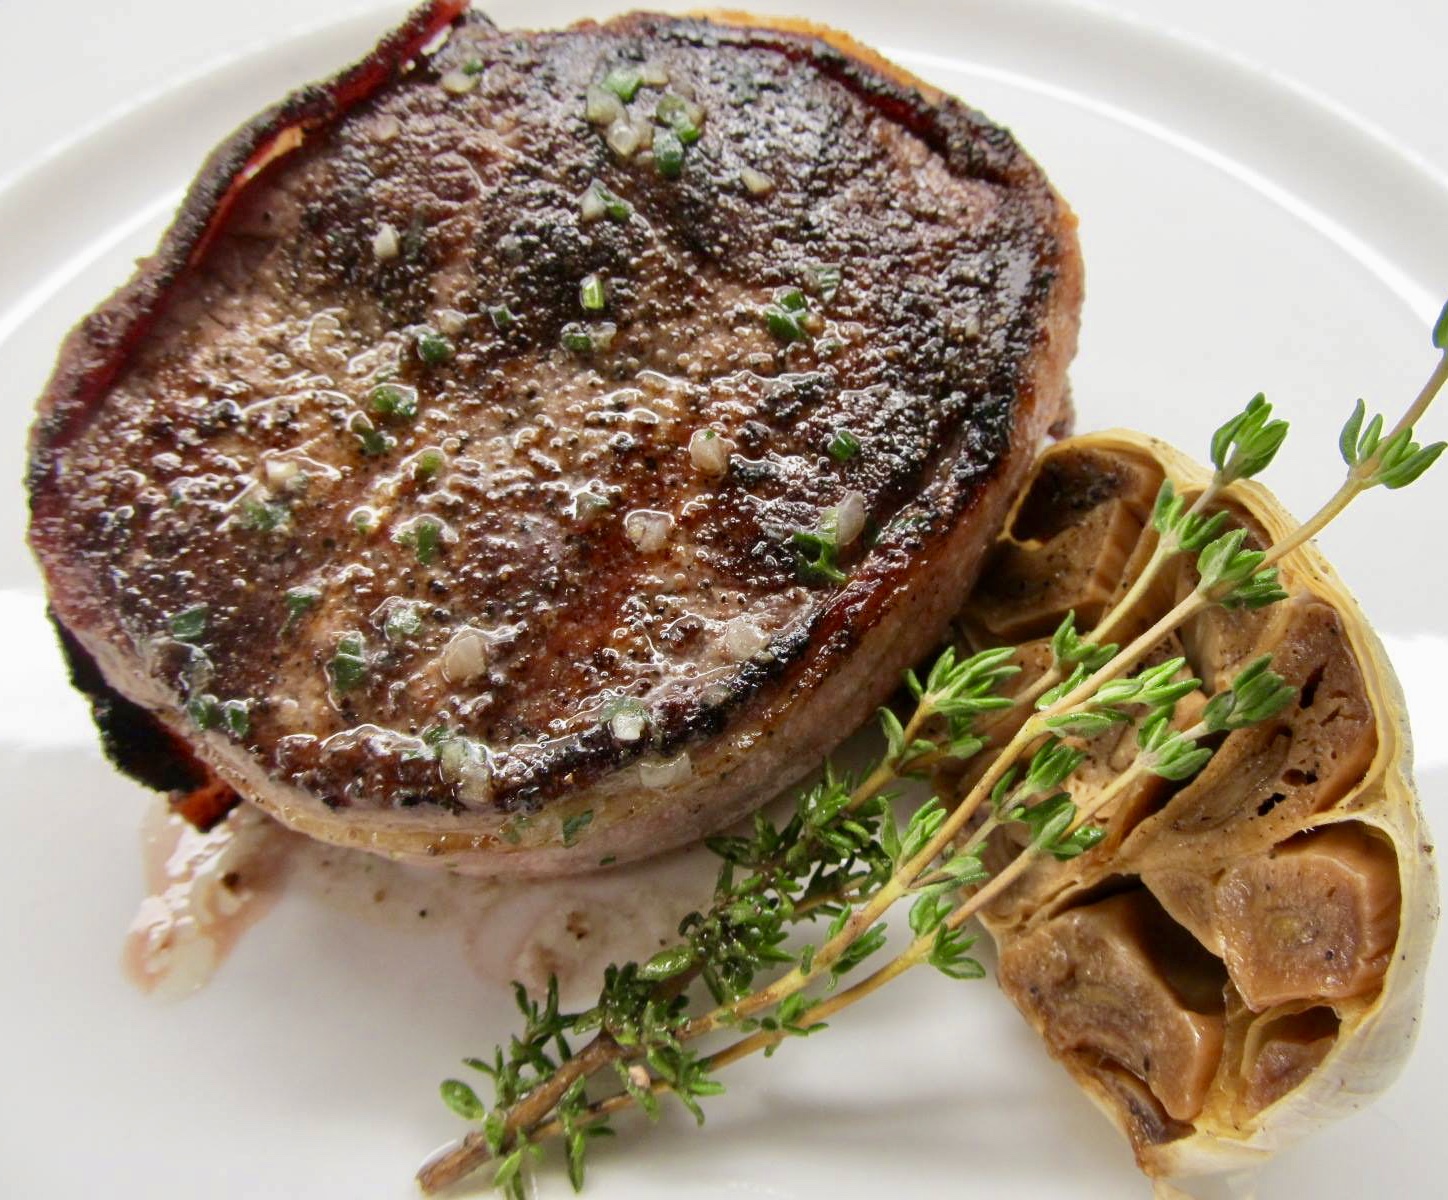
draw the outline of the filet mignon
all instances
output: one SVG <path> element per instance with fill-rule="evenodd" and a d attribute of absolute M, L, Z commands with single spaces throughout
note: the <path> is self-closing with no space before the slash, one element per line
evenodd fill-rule
<path fill-rule="evenodd" d="M 1062 423 L 1083 286 L 1073 216 L 1010 134 L 836 33 L 803 25 L 636 14 L 556 32 L 504 32 L 452 0 L 420 9 L 358 66 L 292 97 L 239 130 L 210 157 L 156 254 L 66 341 L 31 437 L 31 540 L 79 674 L 116 730 L 185 761 L 141 772 L 216 791 L 216 777 L 290 826 L 326 840 L 481 873 L 558 874 L 655 853 L 727 824 L 809 770 L 895 688 L 899 672 L 940 640 L 1047 429 Z"/>

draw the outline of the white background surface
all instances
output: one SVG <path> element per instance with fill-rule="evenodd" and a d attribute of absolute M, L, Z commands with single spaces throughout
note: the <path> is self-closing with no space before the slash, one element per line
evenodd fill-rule
<path fill-rule="evenodd" d="M 157 1011 L 119 986 L 111 963 L 139 887 L 133 836 L 140 800 L 99 762 L 33 611 L 33 578 L 12 545 L 21 523 L 12 488 L 20 459 L 16 432 L 5 447 L 0 619 L 22 639 L 0 686 L 0 802 L 18 806 L 0 857 L 1 955 L 11 979 L 0 994 L 0 1196 L 402 1196 L 415 1155 L 452 1130 L 429 1091 L 458 1055 L 501 1033 L 497 994 L 477 998 L 428 958 L 437 948 L 385 938 L 338 915 L 295 906 L 262 925 L 211 989 L 176 1010 Z M 1110 198 L 1103 165 L 1144 153 L 1144 129 L 1076 113 L 1066 125 L 1057 99 L 987 74 L 958 78 L 911 63 L 1016 128 L 1082 211 L 1091 293 L 1076 388 L 1085 427 L 1126 420 L 1194 446 L 1227 405 L 1264 386 L 1300 420 L 1311 456 L 1359 388 L 1388 405 L 1426 369 L 1423 335 L 1408 313 L 1448 293 L 1448 209 L 1392 216 L 1393 172 L 1356 174 L 1299 109 L 1274 140 L 1278 109 L 1232 111 L 1230 95 L 1203 94 L 1200 137 L 1340 220 L 1405 274 L 1394 291 L 1317 228 L 1203 158 L 1151 150 L 1165 177 Z M 852 1013 L 849 1052 L 815 1043 L 747 1076 L 700 1140 L 676 1122 L 668 1134 L 630 1133 L 634 1169 L 615 1151 L 596 1176 L 595 1196 L 751 1195 L 864 1197 L 907 1185 L 923 1196 L 971 1189 L 939 1147 L 958 1146 L 982 1196 L 1099 1197 L 1142 1194 L 1105 1127 L 1030 1044 L 994 997 L 973 996 L 969 1019 L 937 1037 L 922 1020 L 966 1005 L 942 981 L 910 981 L 898 1001 Z M 337 0 L 253 0 L 243 5 L 151 0 L 67 7 L 0 0 L 0 182 L 24 173 L 61 143 L 208 65 L 362 10 L 378 14 L 332 46 L 321 67 L 339 64 L 403 9 Z M 1360 115 L 1432 172 L 1448 173 L 1448 4 L 1319 5 L 1298 0 L 1136 3 L 1104 9 L 1209 41 Z M 1448 761 L 1425 684 L 1444 661 L 1444 480 L 1417 495 L 1417 512 L 1331 531 L 1326 546 L 1391 641 L 1413 705 L 1429 816 L 1448 826 Z M 1264 1176 L 1260 1197 L 1439 1196 L 1448 1168 L 1439 1097 L 1448 1061 L 1448 995 L 1440 965 L 1425 1038 L 1402 1081 L 1378 1106 L 1286 1158 Z M 72 221 L 79 232 L 113 197 L 117 222 L 184 181 L 200 152 L 279 89 L 254 97 L 241 90 L 168 116 L 162 144 L 114 144 L 77 197 L 4 227 L 0 314 Z M 123 277 L 126 259 L 155 241 L 153 220 L 60 291 L 21 328 L 35 344 L 3 348 L 8 430 L 18 432 L 59 331 Z M 796 2 L 796 12 L 863 28 L 882 46 L 929 46 L 931 21 L 958 32 L 1000 8 L 985 4 L 902 5 L 899 31 L 880 4 Z M 1179 99 L 1154 111 L 1149 60 L 1132 113 L 1175 129 L 1192 116 Z M 1302 466 L 1273 481 L 1300 510 L 1321 491 L 1322 479 Z M 1042 7 L 1042 63 L 1062 23 Z M 990 66 L 998 43 L 984 41 L 973 57 Z M 440 995 L 483 1011 L 449 1012 Z"/>

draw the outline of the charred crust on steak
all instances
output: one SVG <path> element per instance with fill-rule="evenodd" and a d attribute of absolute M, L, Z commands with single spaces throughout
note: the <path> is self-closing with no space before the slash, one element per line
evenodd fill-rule
<path fill-rule="evenodd" d="M 168 794 L 172 808 L 202 832 L 214 827 L 239 801 L 239 797 L 208 765 L 197 759 L 186 742 L 144 708 L 128 700 L 109 685 L 92 658 L 71 634 L 51 616 L 72 685 L 88 699 L 104 752 L 115 768 L 144 786 Z"/>
<path fill-rule="evenodd" d="M 361 64 L 262 113 L 213 153 L 154 258 L 67 340 L 31 437 L 31 534 L 64 629 L 101 657 L 106 677 L 186 731 L 185 702 L 196 694 L 245 706 L 230 738 L 209 729 L 201 751 L 224 771 L 241 755 L 262 775 L 339 810 L 532 812 L 644 755 L 669 756 L 816 687 L 902 599 L 916 572 L 1019 469 L 1062 404 L 1080 286 L 1072 217 L 1010 134 L 964 106 L 809 33 L 640 14 L 554 33 L 503 33 L 454 2 L 420 9 Z M 662 179 L 644 158 L 620 163 L 582 116 L 584 90 L 610 64 L 660 60 L 708 112 L 679 179 Z M 863 497 L 870 530 L 841 553 L 848 580 L 837 588 L 802 579 L 790 538 L 851 492 Z M 818 260 L 843 264 L 844 286 L 820 311 L 825 333 L 782 347 L 759 312 Z M 558 347 L 586 273 L 606 277 L 617 340 L 585 361 Z M 486 800 L 463 796 L 420 739 L 441 727 L 475 746 L 487 773 Z M 684 447 L 692 430 L 717 427 L 736 447 L 726 475 L 701 482 Z M 486 663 L 459 688 L 438 665 L 468 628 L 487 641 Z M 581 222 L 577 200 L 595 178 L 630 202 L 630 219 Z M 420 363 L 415 338 L 445 310 L 466 318 L 443 362 Z M 168 621 L 197 602 L 206 605 L 205 682 L 195 680 L 196 646 L 168 634 Z M 370 391 L 383 382 L 414 390 L 417 418 L 393 423 L 367 407 Z M 755 618 L 767 636 L 758 653 L 721 659 L 721 631 L 736 617 Z M 664 549 L 642 554 L 622 517 L 635 510 L 670 514 Z M 606 723 L 610 705 L 632 697 L 647 703 L 647 736 L 621 741 Z M 279 456 L 305 457 L 308 489 L 284 496 L 259 474 Z M 866 446 L 858 459 L 833 463 L 823 449 L 837 426 L 848 426 Z M 346 687 L 334 670 L 341 640 L 357 633 L 363 669 Z M 393 641 L 377 615 L 393 601 L 410 606 L 417 630 Z M 609 495 L 611 509 L 590 525 L 576 517 L 583 483 Z M 442 476 L 422 482 L 406 465 L 437 446 L 447 451 Z M 775 189 L 752 197 L 738 179 L 748 166 L 768 167 Z M 296 586 L 318 590 L 316 609 L 291 613 L 283 597 Z M 476 82 L 460 95 L 439 84 L 461 70 Z M 518 315 L 506 328 L 486 319 L 494 305 Z M 421 49 L 451 23 L 452 36 L 431 55 Z M 424 559 L 417 522 L 437 524 Z"/>

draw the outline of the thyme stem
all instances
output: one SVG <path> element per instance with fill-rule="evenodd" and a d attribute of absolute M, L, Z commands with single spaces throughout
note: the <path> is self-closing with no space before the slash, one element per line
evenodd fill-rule
<path fill-rule="evenodd" d="M 585 1078 L 611 1061 L 610 1051 L 616 1048 L 611 1039 L 601 1033 L 581 1051 L 561 1064 L 556 1072 L 512 1106 L 506 1117 L 506 1132 L 511 1137 L 542 1122 L 555 1107 L 576 1080 Z M 423 1192 L 432 1194 L 460 1181 L 494 1157 L 483 1129 L 475 1129 L 423 1165 L 417 1173 L 416 1180 Z"/>
<path fill-rule="evenodd" d="M 809 1012 L 809 1024 L 816 1027 L 927 960 L 934 934 L 916 938 L 908 947 L 872 973 L 834 995 L 823 1000 Z M 947 926 L 957 928 L 978 913 L 1021 876 L 1039 855 L 1039 848 L 1028 844 L 1006 868 L 976 890 L 947 918 Z M 776 1046 L 791 1035 L 782 1030 L 759 1030 L 706 1057 L 703 1061 L 711 1074 L 760 1051 Z M 1123 791 L 1149 773 L 1140 764 L 1134 764 L 1080 814 L 1078 825 L 1105 808 Z M 637 1103 L 629 1093 L 620 1093 L 589 1105 L 580 1117 L 574 1119 L 574 1127 L 596 1123 Z M 530 1140 L 542 1140 L 558 1136 L 565 1131 L 562 1122 L 553 1118 L 530 1131 Z M 653 1095 L 664 1095 L 673 1089 L 666 1080 L 653 1080 L 649 1090 Z"/>
<path fill-rule="evenodd" d="M 1398 435 L 1414 426 L 1448 380 L 1448 351 L 1445 350 L 1415 399 L 1374 453 L 1357 465 L 1351 466 L 1343 483 L 1312 517 L 1279 542 L 1268 549 L 1262 565 L 1270 566 L 1315 537 L 1359 495 L 1374 486 L 1373 477 L 1382 460 L 1382 449 Z"/>
<path fill-rule="evenodd" d="M 599 1034 L 578 1054 L 560 1064 L 558 1070 L 511 1107 L 506 1119 L 506 1134 L 512 1138 L 522 1131 L 532 1139 L 559 1122 L 541 1124 L 575 1082 L 614 1062 L 639 1057 L 643 1051 L 636 1047 L 622 1047 L 604 1034 Z M 454 1145 L 425 1163 L 417 1174 L 417 1181 L 424 1193 L 433 1194 L 461 1180 L 494 1157 L 483 1129 L 470 1131 Z M 898 761 L 889 757 L 881 761 L 851 792 L 845 809 L 852 812 L 875 797 L 898 778 Z M 906 745 L 918 737 L 936 711 L 928 694 L 921 699 L 905 727 Z M 686 1026 L 678 1035 L 682 1041 L 719 1027 L 730 1006 L 722 1006 L 698 1019 L 697 1031 Z M 800 913 L 846 897 L 846 891 L 810 897 L 796 910 Z M 658 985 L 658 993 L 677 992 L 683 980 L 677 979 Z M 595 1121 L 615 1109 L 600 1108 Z M 751 1012 L 773 1003 L 761 1000 Z M 778 861 L 762 869 L 778 869 Z"/>

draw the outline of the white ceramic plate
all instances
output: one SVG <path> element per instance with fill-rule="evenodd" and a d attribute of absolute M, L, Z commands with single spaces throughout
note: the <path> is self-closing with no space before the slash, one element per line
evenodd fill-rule
<path fill-rule="evenodd" d="M 0 677 L 0 763 L 7 831 L 1 879 L 0 1193 L 18 1196 L 406 1197 L 419 1157 L 460 1128 L 435 1099 L 436 1081 L 512 1028 L 507 989 L 481 980 L 471 958 L 504 973 L 530 934 L 557 930 L 561 912 L 599 904 L 591 885 L 567 885 L 509 900 L 479 922 L 471 946 L 420 921 L 366 919 L 312 887 L 291 890 L 200 994 L 167 1006 L 137 994 L 115 968 L 121 939 L 142 892 L 137 830 L 148 800 L 102 762 L 82 704 L 67 689 L 22 540 L 24 506 L 13 485 L 0 508 L 0 615 L 11 651 Z M 1081 214 L 1090 292 L 1074 384 L 1082 429 L 1129 423 L 1199 451 L 1208 429 L 1261 388 L 1296 422 L 1293 442 L 1269 481 L 1301 512 L 1332 487 L 1335 429 L 1356 394 L 1392 407 L 1416 387 L 1430 360 L 1426 332 L 1448 275 L 1448 185 L 1352 121 L 1240 64 L 1106 15 L 1046 2 L 975 4 L 959 12 L 916 0 L 833 4 L 828 18 L 1013 128 Z M 589 1192 L 596 1197 L 712 1196 L 869 1197 L 892 1191 L 1085 1199 L 1148 1194 L 1115 1134 L 1065 1079 L 990 983 L 956 984 L 920 973 L 847 1015 L 824 1037 L 734 1069 L 704 1131 L 673 1117 L 659 1130 L 630 1122 L 595 1154 Z M 205 149 L 245 114 L 357 54 L 397 15 L 393 9 L 281 42 L 153 96 L 0 186 L 7 266 L 0 279 L 0 377 L 6 385 L 0 478 L 21 477 L 28 399 L 39 392 L 61 335 L 147 252 Z M 1419 729 L 1432 730 L 1431 678 L 1448 666 L 1442 607 L 1448 470 L 1401 498 L 1373 496 L 1325 537 L 1326 547 L 1395 651 Z M 1434 1132 L 1448 1037 L 1435 1015 L 1445 979 L 1434 971 L 1422 1040 L 1400 1083 L 1370 1110 L 1279 1160 L 1258 1179 L 1258 1196 L 1336 1198 L 1435 1194 L 1448 1171 L 1448 1143 Z M 498 23 L 546 26 L 622 6 L 553 1 L 491 5 Z M 1448 749 L 1431 736 L 1419 750 L 1419 781 L 1432 817 L 1448 781 Z M 654 882 L 698 874 L 686 859 Z M 542 1194 L 567 1193 L 554 1174 Z M 626 907 L 614 923 L 644 920 Z"/>

